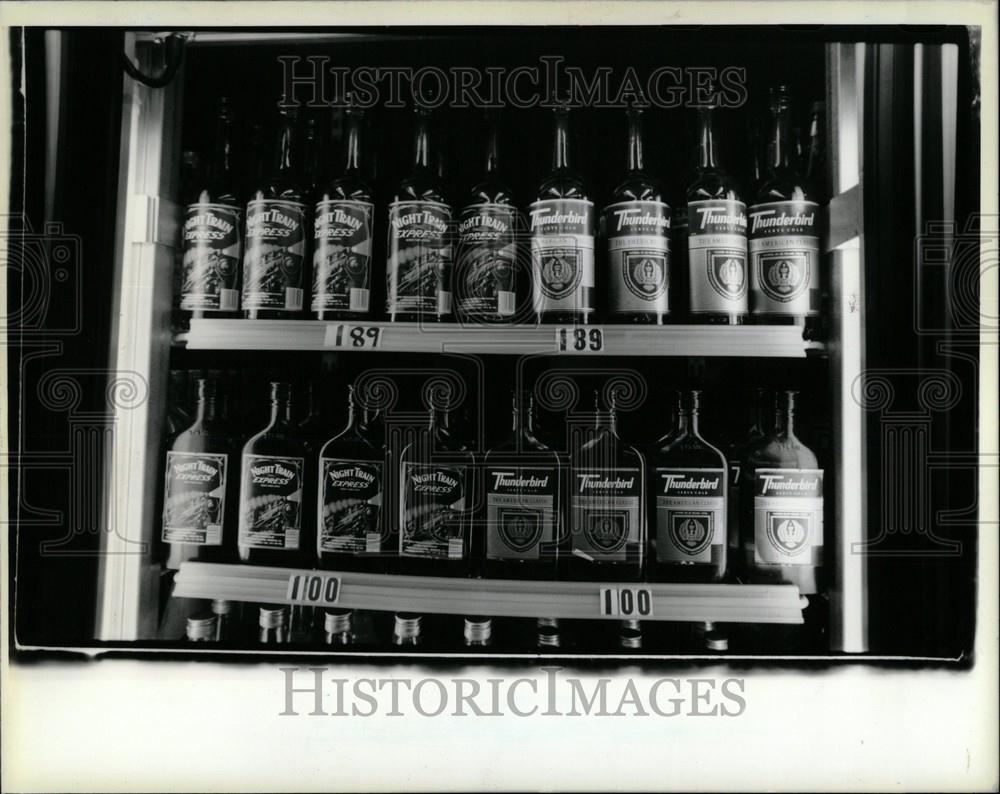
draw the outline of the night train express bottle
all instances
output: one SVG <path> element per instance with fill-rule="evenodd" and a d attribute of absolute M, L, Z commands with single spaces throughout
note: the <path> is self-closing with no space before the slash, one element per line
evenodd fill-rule
<path fill-rule="evenodd" d="M 362 412 L 356 404 L 353 386 L 349 387 L 347 427 L 322 447 L 319 457 L 319 493 L 317 523 L 317 549 L 321 566 L 334 569 L 357 570 L 377 570 L 390 550 L 383 547 L 386 534 L 383 494 L 385 483 L 383 451 L 366 436 L 361 425 Z"/>
<path fill-rule="evenodd" d="M 786 88 L 780 85 L 771 95 L 771 127 L 770 162 L 749 211 L 750 303 L 755 320 L 772 324 L 802 324 L 806 316 L 818 315 L 820 302 L 819 245 L 819 207 L 804 179 L 795 168 L 790 138 L 791 101 Z"/>
<path fill-rule="evenodd" d="M 606 412 L 600 412 L 595 404 L 595 422 L 571 448 L 570 502 L 571 514 L 571 554 L 568 560 L 568 571 L 571 579 L 598 580 L 638 580 L 642 575 L 646 541 L 645 464 L 642 453 L 619 439 L 614 405 Z"/>
<path fill-rule="evenodd" d="M 311 308 L 314 318 L 322 320 L 366 317 L 370 309 L 372 282 L 372 243 L 374 208 L 373 192 L 364 178 L 361 156 L 361 132 L 363 124 L 363 110 L 352 107 L 346 111 L 347 126 L 342 174 L 331 182 L 317 199 L 314 217 L 313 287 Z"/>
<path fill-rule="evenodd" d="M 628 111 L 628 171 L 624 180 L 614 191 L 611 204 L 604 208 L 601 218 L 601 237 L 605 247 L 605 268 L 608 319 L 612 322 L 643 323 L 659 324 L 670 311 L 670 236 L 671 214 L 659 182 L 645 170 L 643 156 L 642 111 L 634 108 Z"/>
<path fill-rule="evenodd" d="M 474 480 L 474 463 L 472 455 L 449 431 L 449 407 L 445 405 L 431 408 L 429 429 L 403 451 L 400 466 L 400 511 L 399 536 L 400 568 L 403 573 L 451 576 L 467 576 L 471 571 L 471 536 L 472 514 L 475 507 Z"/>
<path fill-rule="evenodd" d="M 741 490 L 742 540 L 744 565 L 751 581 L 762 583 L 789 583 L 798 585 L 800 592 L 810 594 L 818 592 L 821 585 L 824 540 L 823 472 L 818 465 L 816 455 L 794 435 L 795 392 L 780 392 L 776 407 L 774 430 L 759 442 L 747 457 Z"/>
<path fill-rule="evenodd" d="M 238 492 L 238 448 L 230 428 L 223 418 L 215 381 L 203 378 L 196 381 L 197 395 L 196 409 L 193 423 L 178 435 L 166 455 L 164 503 L 161 536 L 164 543 L 169 544 L 168 568 L 177 568 L 182 560 L 191 559 L 220 562 L 231 562 L 236 560 L 236 519 Z"/>
<path fill-rule="evenodd" d="M 698 109 L 698 163 L 693 181 L 687 189 L 688 227 L 688 284 L 689 312 L 693 322 L 731 324 L 743 323 L 747 312 L 747 211 L 734 179 L 720 167 L 715 137 L 712 106 L 704 106 Z"/>
<path fill-rule="evenodd" d="M 261 565 L 295 566 L 309 564 L 312 548 L 304 537 L 305 485 L 308 450 L 297 434 L 292 414 L 290 385 L 282 382 L 272 382 L 270 386 L 271 398 L 271 416 L 268 425 L 245 444 L 242 455 L 239 509 L 239 555 L 241 561 Z"/>
<path fill-rule="evenodd" d="M 442 320 L 452 313 L 451 279 L 452 275 L 452 214 L 431 164 L 430 143 L 430 111 L 417 107 L 415 114 L 414 170 L 401 183 L 389 207 L 387 281 L 387 312 L 391 321 Z"/>
<path fill-rule="evenodd" d="M 221 97 L 218 101 L 213 149 L 205 182 L 185 211 L 182 235 L 182 274 L 180 308 L 195 318 L 207 316 L 221 318 L 238 316 L 243 232 L 243 213 L 238 193 L 233 156 L 233 115 L 227 98 Z"/>
<path fill-rule="evenodd" d="M 497 121 L 491 118 L 487 140 L 485 170 L 482 181 L 473 188 L 459 219 L 455 280 L 455 309 L 459 319 L 486 322 L 505 322 L 512 318 L 517 310 L 515 284 L 517 263 L 515 231 L 518 216 L 508 187 L 500 181 L 499 174 Z"/>
<path fill-rule="evenodd" d="M 486 453 L 483 464 L 483 486 L 485 490 L 485 575 L 489 578 L 555 578 L 559 547 L 563 525 L 562 508 L 563 486 L 559 455 L 535 437 L 533 425 L 534 406 L 530 393 L 514 394 L 512 432 L 509 440 Z"/>
<path fill-rule="evenodd" d="M 554 110 L 554 143 L 552 168 L 539 187 L 536 201 L 530 205 L 531 261 L 533 283 L 532 296 L 536 319 L 540 322 L 576 324 L 586 323 L 594 309 L 595 266 L 594 261 L 594 208 L 581 177 L 570 167 L 569 107 L 561 106 Z"/>
<path fill-rule="evenodd" d="M 255 189 L 247 206 L 246 235 L 246 250 L 244 259 L 243 304 L 245 316 L 250 319 L 294 319 L 301 316 L 306 286 L 307 212 L 305 192 L 299 181 L 295 146 L 296 110 L 284 109 L 279 112 L 280 121 L 274 156 L 269 175 Z"/>
<path fill-rule="evenodd" d="M 655 519 L 655 529 L 651 534 L 652 555 L 649 564 L 649 577 L 654 580 L 685 582 L 713 582 L 722 580 L 726 569 L 727 487 L 728 468 L 723 454 L 699 435 L 699 391 L 690 391 L 683 394 L 677 429 L 665 445 L 655 452 L 650 462 L 652 503 L 650 508 Z"/>

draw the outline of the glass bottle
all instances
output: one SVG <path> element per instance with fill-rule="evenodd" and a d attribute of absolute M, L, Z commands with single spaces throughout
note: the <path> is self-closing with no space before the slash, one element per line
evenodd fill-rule
<path fill-rule="evenodd" d="M 700 391 L 688 391 L 683 395 L 677 429 L 664 446 L 655 452 L 650 462 L 652 473 L 650 489 L 652 496 L 650 509 L 655 515 L 655 533 L 651 533 L 651 551 L 648 575 L 653 580 L 683 582 L 717 582 L 724 578 L 726 567 L 727 496 L 728 469 L 724 455 L 701 436 L 699 428 Z"/>
<path fill-rule="evenodd" d="M 514 392 L 512 403 L 512 433 L 509 439 L 486 453 L 483 462 L 485 501 L 485 549 L 484 575 L 489 578 L 555 579 L 565 524 L 562 507 L 565 503 L 563 466 L 557 453 L 536 438 L 534 427 L 534 403 L 531 394 Z"/>
<path fill-rule="evenodd" d="M 498 131 L 496 118 L 490 115 L 483 178 L 471 191 L 459 218 L 455 281 L 455 310 L 459 320 L 475 323 L 511 322 L 517 310 L 516 290 L 517 252 L 515 233 L 518 221 L 518 212 L 513 202 L 509 188 L 501 181 L 499 174 Z"/>
<path fill-rule="evenodd" d="M 400 469 L 400 499 L 399 542 L 400 568 L 403 573 L 443 576 L 468 576 L 472 571 L 472 517 L 476 504 L 474 489 L 475 465 L 472 453 L 449 431 L 449 404 L 445 402 L 432 404 L 427 432 L 422 434 L 402 451 Z"/>
<path fill-rule="evenodd" d="M 771 141 L 768 168 L 757 190 L 749 212 L 750 304 L 755 321 L 770 324 L 805 324 L 806 318 L 818 315 L 820 302 L 819 209 L 811 189 L 795 167 L 790 132 L 791 98 L 785 85 L 771 91 Z"/>
<path fill-rule="evenodd" d="M 593 425 L 588 428 L 572 428 L 570 432 L 578 437 L 571 443 L 571 537 L 567 568 L 570 580 L 636 581 L 642 577 L 646 546 L 645 459 L 638 449 L 621 441 L 618 435 L 615 405 L 613 400 L 606 413 L 598 410 L 596 393 Z"/>
<path fill-rule="evenodd" d="M 360 318 L 368 315 L 371 307 L 374 195 L 364 175 L 361 152 L 364 115 L 360 108 L 350 107 L 346 112 L 347 125 L 341 174 L 328 185 L 318 197 L 314 217 L 314 236 L 312 312 L 315 319 L 326 320 Z"/>
<path fill-rule="evenodd" d="M 642 111 L 636 107 L 628 110 L 628 168 L 625 178 L 615 189 L 611 201 L 601 214 L 601 235 L 605 248 L 605 266 L 608 321 L 622 323 L 661 324 L 670 311 L 670 240 L 671 210 L 665 200 L 663 186 L 645 168 L 643 154 Z"/>
<path fill-rule="evenodd" d="M 217 102 L 213 148 L 206 178 L 186 209 L 182 229 L 182 268 L 180 308 L 192 318 L 233 318 L 239 316 L 240 283 L 243 235 L 243 214 L 240 201 L 234 160 L 233 137 L 234 118 L 227 97 L 220 97 Z"/>
<path fill-rule="evenodd" d="M 290 385 L 283 382 L 272 382 L 270 386 L 271 400 L 271 415 L 267 426 L 247 441 L 242 452 L 239 527 L 239 558 L 244 563 L 293 567 L 309 565 L 313 546 L 303 537 L 305 526 L 303 512 L 305 489 L 307 453 L 293 420 Z"/>
<path fill-rule="evenodd" d="M 735 179 L 720 167 L 713 118 L 713 106 L 707 105 L 698 109 L 698 162 L 693 180 L 687 189 L 688 231 L 688 308 L 691 322 L 734 325 L 743 322 L 747 313 L 747 221 L 746 208 Z"/>
<path fill-rule="evenodd" d="M 452 210 L 447 202 L 432 164 L 430 132 L 430 110 L 417 106 L 415 114 L 414 155 L 412 172 L 400 184 L 389 207 L 387 279 L 387 311 L 390 321 L 444 320 L 452 314 Z"/>
<path fill-rule="evenodd" d="M 740 493 L 742 482 L 742 474 L 745 458 L 753 448 L 767 433 L 770 428 L 768 420 L 773 418 L 773 397 L 769 402 L 767 389 L 759 387 L 755 390 L 755 396 L 751 403 L 752 414 L 750 427 L 743 436 L 729 445 L 727 451 L 727 457 L 729 468 L 729 496 L 727 508 L 728 517 L 727 544 L 727 562 L 730 574 L 738 576 L 742 561 L 739 534 L 741 502 Z"/>
<path fill-rule="evenodd" d="M 319 454 L 318 475 L 321 484 L 318 495 L 317 534 L 317 552 L 320 566 L 328 569 L 377 571 L 385 569 L 393 551 L 386 542 L 388 536 L 384 508 L 385 471 L 383 450 L 372 442 L 362 425 L 362 412 L 356 404 L 354 386 L 348 387 L 347 426 L 323 446 Z"/>
<path fill-rule="evenodd" d="M 306 277 L 307 259 L 307 211 L 305 190 L 300 182 L 295 141 L 297 114 L 295 109 L 279 109 L 280 122 L 270 173 L 253 191 L 247 206 L 246 243 L 244 260 L 242 302 L 245 316 L 249 319 L 297 319 L 301 317 L 305 289 L 309 283 Z"/>
<path fill-rule="evenodd" d="M 161 539 L 170 546 L 166 568 L 175 569 L 186 559 L 229 563 L 236 560 L 236 541 L 235 524 L 238 507 L 237 443 L 228 424 L 221 415 L 216 382 L 207 378 L 198 378 L 196 382 L 197 398 L 194 421 L 188 428 L 177 435 L 166 455 L 164 498 Z"/>
<path fill-rule="evenodd" d="M 817 593 L 822 585 L 824 515 L 823 504 L 823 470 L 819 468 L 816 455 L 797 438 L 794 431 L 796 391 L 780 392 L 776 404 L 774 429 L 756 444 L 747 457 L 741 490 L 741 532 L 744 566 L 751 582 L 796 584 L 803 595 Z"/>
<path fill-rule="evenodd" d="M 536 323 L 586 324 L 594 310 L 595 267 L 594 262 L 594 208 L 582 179 L 571 167 L 570 151 L 569 108 L 564 104 L 554 109 L 554 144 L 551 170 L 539 187 L 536 200 L 529 207 L 531 243 L 532 297 Z"/>

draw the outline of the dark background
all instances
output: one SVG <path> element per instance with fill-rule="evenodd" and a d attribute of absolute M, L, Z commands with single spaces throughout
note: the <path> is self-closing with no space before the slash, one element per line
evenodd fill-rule
<path fill-rule="evenodd" d="M 370 31 L 393 36 L 359 43 L 193 48 L 186 53 L 182 149 L 204 149 L 214 100 L 221 93 L 233 98 L 244 132 L 255 119 L 269 128 L 282 86 L 278 54 L 329 55 L 339 65 L 538 65 L 539 55 L 560 55 L 589 75 L 596 66 L 616 63 L 615 78 L 630 64 L 639 72 L 659 65 L 746 66 L 750 98 L 746 108 L 719 111 L 722 160 L 747 185 L 750 119 L 762 108 L 767 88 L 779 80 L 790 84 L 803 125 L 808 102 L 825 97 L 824 41 L 849 40 L 883 42 L 874 52 L 866 144 L 866 311 L 868 368 L 889 371 L 900 395 L 916 394 L 912 370 L 943 369 L 953 372 L 964 388 L 957 404 L 934 414 L 929 445 L 940 460 L 973 461 L 976 448 L 977 355 L 968 319 L 932 292 L 923 308 L 911 300 L 920 274 L 914 266 L 914 209 L 912 133 L 912 56 L 906 43 L 954 41 L 960 48 L 958 227 L 964 229 L 978 202 L 978 118 L 968 33 L 963 29 L 717 28 L 496 29 L 485 39 L 480 29 L 436 32 L 432 44 L 420 37 L 429 31 Z M 72 440 L 72 415 L 105 411 L 119 152 L 122 32 L 76 29 L 68 37 L 57 177 L 51 217 L 79 244 L 72 291 L 54 289 L 46 313 L 11 326 L 10 385 L 12 446 L 26 451 L 22 472 L 12 469 L 11 503 L 19 519 L 11 563 L 16 565 L 16 640 L 23 645 L 72 645 L 92 641 L 99 526 L 68 527 L 68 475 L 58 468 Z M 975 610 L 975 515 L 961 510 L 975 501 L 975 471 L 954 467 L 930 479 L 930 530 L 944 540 L 961 540 L 960 554 L 919 553 L 927 533 L 888 532 L 869 561 L 871 649 L 874 653 L 955 657 L 970 654 Z M 804 389 L 800 436 L 831 466 L 825 361 L 637 359 L 598 362 L 598 367 L 637 370 L 651 387 L 645 406 L 622 415 L 622 436 L 640 442 L 667 432 L 665 406 L 674 387 L 696 384 L 707 389 L 704 435 L 720 444 L 739 434 L 749 418 L 748 391 L 757 384 Z M 45 88 L 41 30 L 13 31 L 13 57 L 25 57 L 25 106 L 15 109 L 12 203 L 34 231 L 16 239 L 52 263 L 52 234 L 38 241 L 46 220 L 44 131 Z M 332 369 L 341 388 L 368 366 L 434 366 L 440 359 L 269 354 L 198 352 L 174 348 L 171 367 L 246 370 L 252 362 L 281 374 Z M 587 109 L 574 113 L 574 159 L 598 206 L 607 198 L 625 162 L 623 111 Z M 548 111 L 537 109 L 503 113 L 503 170 L 519 203 L 527 204 L 551 157 Z M 386 201 L 412 157 L 410 112 L 378 108 L 370 113 L 366 145 L 382 218 Z M 482 157 L 477 111 L 442 110 L 436 116 L 446 189 L 456 206 L 478 177 Z M 691 156 L 690 111 L 652 109 L 647 115 L 647 158 L 673 197 L 683 187 Z M 490 359 L 485 417 L 492 441 L 508 427 L 506 394 L 514 360 Z M 869 524 L 873 535 L 884 526 L 881 417 L 872 412 L 869 423 Z M 38 399 L 44 378 L 56 369 L 71 370 L 81 390 L 76 406 Z M 32 294 L 34 274 L 13 257 L 7 276 L 13 303 Z M 263 376 L 247 385 L 246 409 L 263 411 Z M 974 234 L 963 239 L 975 252 L 956 260 L 956 271 L 976 267 L 978 242 Z M 931 333 L 917 334 L 924 312 L 936 320 Z M 65 540 L 54 553 L 40 553 L 40 543 Z M 941 354 L 940 341 L 956 342 L 958 353 Z M 243 145 L 243 170 L 252 171 Z M 336 157 L 335 130 L 327 131 Z M 317 115 L 324 130 L 331 117 Z"/>

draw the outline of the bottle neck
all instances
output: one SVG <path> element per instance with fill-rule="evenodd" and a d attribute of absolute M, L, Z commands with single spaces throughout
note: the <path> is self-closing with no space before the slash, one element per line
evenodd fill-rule
<path fill-rule="evenodd" d="M 783 437 L 792 437 L 794 433 L 795 400 L 792 394 L 778 397 L 775 407 L 775 424 L 774 431 L 776 435 Z"/>
<path fill-rule="evenodd" d="M 347 116 L 348 120 L 344 159 L 344 172 L 359 172 L 361 165 L 361 137 L 360 130 L 362 116 L 356 112 L 348 111 Z"/>
<path fill-rule="evenodd" d="M 288 424 L 292 422 L 292 409 L 291 400 L 286 398 L 272 398 L 271 405 L 271 424 Z"/>
<path fill-rule="evenodd" d="M 787 107 L 781 106 L 772 111 L 771 133 L 770 144 L 770 160 L 769 165 L 773 168 L 787 168 L 791 165 L 792 154 L 791 147 L 790 114 Z"/>
<path fill-rule="evenodd" d="M 418 170 L 430 169 L 430 142 L 429 119 L 426 114 L 421 113 L 417 115 L 414 145 L 414 168 Z"/>
<path fill-rule="evenodd" d="M 713 168 L 718 166 L 718 153 L 714 135 L 713 112 L 711 108 L 700 108 L 698 112 L 699 130 L 699 166 L 703 168 Z"/>
<path fill-rule="evenodd" d="M 195 420 L 198 422 L 212 422 L 221 418 L 221 405 L 219 399 L 214 395 L 199 397 L 197 402 Z"/>
<path fill-rule="evenodd" d="M 486 155 L 484 168 L 487 178 L 495 177 L 498 173 L 499 165 L 498 138 L 498 132 L 495 124 L 491 124 L 487 138 Z"/>
<path fill-rule="evenodd" d="M 628 170 L 631 172 L 639 172 L 644 170 L 643 153 L 643 140 L 642 117 L 641 113 L 633 111 L 628 114 L 629 127 L 628 125 Z"/>
<path fill-rule="evenodd" d="M 447 432 L 449 429 L 450 417 L 448 408 L 435 408 L 431 409 L 429 420 L 429 428 L 432 432 L 439 429 Z"/>
<path fill-rule="evenodd" d="M 699 414 L 698 410 L 689 408 L 682 408 L 678 414 L 677 427 L 679 435 L 698 435 L 699 431 Z"/>
<path fill-rule="evenodd" d="M 233 168 L 232 155 L 232 119 L 227 111 L 221 110 L 217 118 L 217 124 L 214 142 L 213 160 L 211 165 L 212 177 L 217 179 L 232 172 Z"/>
<path fill-rule="evenodd" d="M 565 170 L 570 168 L 569 137 L 569 112 L 565 109 L 558 109 L 555 113 L 555 121 L 552 170 Z"/>
<path fill-rule="evenodd" d="M 533 424 L 533 412 L 530 407 L 523 407 L 515 405 L 512 412 L 512 430 L 514 435 L 533 435 L 534 431 Z"/>
<path fill-rule="evenodd" d="M 276 173 L 292 172 L 294 165 L 294 118 L 282 114 L 275 150 L 273 163 Z"/>

